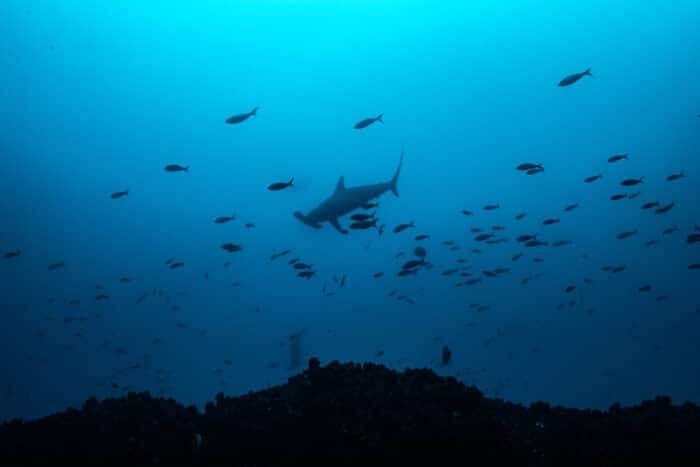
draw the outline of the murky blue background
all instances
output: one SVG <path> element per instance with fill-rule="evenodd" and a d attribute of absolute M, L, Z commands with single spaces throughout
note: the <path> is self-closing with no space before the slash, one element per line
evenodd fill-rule
<path fill-rule="evenodd" d="M 146 390 L 200 406 L 220 390 L 233 395 L 285 382 L 290 374 L 288 335 L 300 332 L 303 359 L 377 361 L 398 368 L 428 366 L 479 386 L 488 394 L 520 402 L 539 400 L 579 407 L 606 407 L 616 400 L 628 405 L 664 393 L 678 401 L 700 399 L 698 294 L 700 250 L 685 241 L 700 220 L 698 181 L 700 175 L 699 4 L 695 1 L 508 1 L 504 2 L 422 1 L 8 1 L 0 2 L 0 253 L 21 250 L 19 258 L 0 258 L 0 418 L 37 417 L 80 404 L 89 395 L 105 397 Z M 344 237 L 328 226 L 316 231 L 293 219 L 295 209 L 306 212 L 331 193 L 340 174 L 348 186 L 389 180 L 403 146 L 406 154 L 397 199 L 390 192 L 381 198 L 378 214 L 387 232 L 355 231 Z M 403 279 L 396 275 L 422 235 L 433 268 Z M 512 271 L 472 286 L 454 287 L 461 277 L 441 275 L 444 269 L 469 265 L 474 276 L 501 266 Z M 470 228 L 503 225 L 506 244 L 475 243 Z M 568 247 L 525 248 L 514 239 L 529 232 L 546 241 L 573 240 Z M 286 261 L 297 256 L 318 270 L 311 280 L 300 279 Z M 567 88 L 557 87 L 560 78 L 591 67 L 593 74 Z M 225 125 L 224 119 L 259 106 L 258 115 L 238 125 Z M 521 162 L 543 163 L 546 171 L 530 177 L 514 169 Z M 676 203 L 666 215 L 639 209 L 644 202 Z M 356 121 L 381 113 L 385 122 L 354 131 Z M 268 184 L 295 177 L 294 187 L 278 192 L 267 191 Z M 441 346 L 449 345 L 454 359 L 447 368 L 438 366 Z M 189 173 L 167 173 L 162 167 L 174 163 L 191 167 Z M 640 191 L 634 200 L 609 201 L 611 194 Z M 243 245 L 243 252 L 227 253 L 219 247 L 227 241 Z M 628 270 L 618 274 L 600 271 L 603 266 L 625 264 Z M 619 181 L 644 176 L 644 184 L 627 189 Z M 411 220 L 417 227 L 394 235 L 392 227 Z M 608 156 L 629 152 L 629 160 L 609 165 Z M 163 263 L 174 256 L 186 266 L 171 270 Z M 213 219 L 233 213 L 237 220 L 219 226 Z M 637 229 L 639 235 L 617 241 L 617 233 Z M 292 248 L 290 255 L 271 262 L 271 254 Z M 111 200 L 110 193 L 127 189 L 129 196 Z M 679 171 L 687 176 L 671 183 L 665 177 Z M 492 307 L 480 314 L 468 305 L 473 303 Z M 549 216 L 562 219 L 558 225 L 542 226 Z M 582 179 L 600 173 L 603 178 L 588 185 Z M 47 265 L 61 261 L 66 267 L 49 272 Z M 543 272 L 543 276 L 522 285 L 522 278 Z M 461 250 L 450 251 L 444 241 L 454 240 Z M 485 204 L 500 204 L 498 211 L 482 211 Z M 415 300 L 414 305 L 395 299 L 400 294 Z M 346 274 L 344 288 L 333 282 Z M 662 236 L 673 225 L 681 231 Z"/>

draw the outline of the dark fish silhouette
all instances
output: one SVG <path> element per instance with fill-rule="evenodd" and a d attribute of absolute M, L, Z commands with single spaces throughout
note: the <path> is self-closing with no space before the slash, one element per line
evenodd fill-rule
<path fill-rule="evenodd" d="M 626 152 L 625 154 L 615 155 L 611 156 L 608 160 L 609 163 L 612 163 L 617 162 L 623 160 L 628 160 L 628 155 Z"/>
<path fill-rule="evenodd" d="M 370 118 L 366 118 L 360 121 L 354 125 L 355 130 L 356 129 L 361 129 L 366 127 L 378 121 L 383 123 L 383 114 L 380 114 L 376 117 Z"/>
<path fill-rule="evenodd" d="M 473 214 L 473 212 L 469 210 L 464 209 L 461 211 L 463 215 L 468 216 L 474 215 Z"/>
<path fill-rule="evenodd" d="M 357 213 L 359 214 L 354 214 L 349 218 L 354 221 L 366 221 L 372 219 L 375 215 L 375 213 L 369 214 Z"/>
<path fill-rule="evenodd" d="M 622 199 L 627 197 L 629 195 L 625 194 L 615 194 L 610 197 L 610 199 L 614 201 Z"/>
<path fill-rule="evenodd" d="M 662 214 L 667 212 L 671 210 L 675 205 L 674 201 L 673 203 L 672 201 L 671 203 L 665 206 L 656 209 L 655 213 L 658 214 Z"/>
<path fill-rule="evenodd" d="M 112 193 L 110 196 L 113 199 L 117 199 L 128 195 L 129 194 L 129 190 L 123 190 L 125 191 L 120 191 Z"/>
<path fill-rule="evenodd" d="M 568 293 L 569 293 L 576 289 L 576 286 L 574 285 L 570 285 L 566 287 L 565 292 Z"/>
<path fill-rule="evenodd" d="M 375 278 L 379 278 L 383 276 L 384 276 L 384 272 L 376 272 L 378 273 L 374 273 L 373 276 Z"/>
<path fill-rule="evenodd" d="M 693 264 L 689 264 L 688 267 L 689 270 L 700 270 L 700 263 L 691 263 Z"/>
<path fill-rule="evenodd" d="M 267 188 L 271 191 L 277 191 L 293 186 L 293 184 L 294 178 L 290 178 L 289 182 L 278 182 L 270 184 Z"/>
<path fill-rule="evenodd" d="M 184 266 L 184 262 L 174 262 L 168 266 L 172 269 L 175 269 Z"/>
<path fill-rule="evenodd" d="M 215 223 L 220 224 L 226 223 L 232 221 L 233 221 L 236 219 L 235 215 L 230 215 L 232 216 L 222 216 L 218 217 L 215 219 Z"/>
<path fill-rule="evenodd" d="M 561 87 L 568 86 L 576 82 L 582 78 L 582 77 L 587 76 L 593 77 L 590 67 L 584 71 L 579 73 L 575 73 L 567 76 L 561 80 L 557 85 Z"/>
<path fill-rule="evenodd" d="M 543 224 L 546 225 L 550 225 L 555 224 L 560 222 L 561 221 L 557 218 L 551 218 L 543 221 Z"/>
<path fill-rule="evenodd" d="M 475 237 L 474 240 L 477 241 L 482 241 L 486 240 L 495 236 L 495 234 L 491 233 L 487 233 L 485 234 L 481 234 Z"/>
<path fill-rule="evenodd" d="M 253 108 L 250 112 L 236 115 L 232 116 L 227 119 L 226 119 L 225 123 L 230 124 L 235 124 L 240 123 L 248 119 L 249 117 L 258 115 L 257 114 L 257 110 L 260 108 L 258 107 Z"/>
<path fill-rule="evenodd" d="M 14 258 L 19 256 L 21 255 L 21 251 L 19 250 L 15 250 L 17 251 L 11 251 L 4 254 L 3 253 L 3 258 L 8 259 Z"/>
<path fill-rule="evenodd" d="M 643 292 L 647 292 L 651 290 L 652 288 L 652 286 L 650 285 L 644 285 L 639 288 L 639 291 Z"/>
<path fill-rule="evenodd" d="M 426 257 L 427 253 L 426 249 L 420 246 L 417 246 L 413 251 L 414 255 L 418 257 L 422 258 Z"/>
<path fill-rule="evenodd" d="M 424 234 L 422 234 L 417 236 L 416 235 L 415 240 L 418 241 L 424 240 L 426 239 L 430 239 L 430 235 Z"/>
<path fill-rule="evenodd" d="M 364 230 L 368 229 L 372 227 L 376 228 L 377 226 L 377 219 L 371 219 L 373 220 L 369 220 L 357 221 L 350 224 L 349 228 L 353 230 Z"/>
<path fill-rule="evenodd" d="M 632 186 L 643 183 L 643 177 L 638 178 L 640 179 L 626 179 L 621 182 L 622 187 L 623 186 Z"/>
<path fill-rule="evenodd" d="M 236 244 L 230 243 L 226 243 L 222 245 L 221 244 L 221 248 L 228 252 L 238 252 L 242 250 L 242 246 Z"/>
<path fill-rule="evenodd" d="M 166 166 L 165 166 L 164 170 L 170 172 L 174 172 L 181 171 L 188 172 L 189 168 L 189 166 L 184 167 L 177 164 L 171 164 Z"/>
<path fill-rule="evenodd" d="M 656 202 L 650 202 L 646 203 L 641 206 L 641 209 L 645 210 L 660 206 L 660 202 L 658 201 L 654 201 Z"/>
<path fill-rule="evenodd" d="M 393 230 L 394 233 L 399 233 L 402 231 L 407 229 L 408 228 L 415 227 L 415 223 L 412 221 L 409 223 L 407 223 L 401 224 L 395 227 Z"/>
<path fill-rule="evenodd" d="M 522 163 L 516 167 L 516 170 L 521 171 L 529 171 L 534 169 L 539 171 L 543 171 L 544 169 L 542 165 L 543 164 L 526 163 Z"/>
<path fill-rule="evenodd" d="M 624 231 L 616 235 L 616 238 L 619 240 L 625 239 L 637 234 L 637 230 L 632 230 L 634 231 Z"/>
<path fill-rule="evenodd" d="M 62 260 L 61 262 L 53 263 L 48 266 L 48 270 L 53 271 L 64 267 L 64 263 Z"/>
<path fill-rule="evenodd" d="M 564 208 L 564 210 L 568 212 L 573 210 L 577 208 L 580 205 L 577 203 L 570 205 Z"/>
<path fill-rule="evenodd" d="M 680 172 L 682 173 L 678 173 L 670 175 L 666 177 L 666 181 L 671 182 L 669 181 L 674 181 L 684 177 L 685 176 L 684 173 Z"/>
<path fill-rule="evenodd" d="M 273 261 L 280 257 L 284 256 L 290 253 L 291 251 L 290 249 L 286 249 L 284 250 L 279 252 L 272 255 L 271 254 L 270 261 Z"/>
<path fill-rule="evenodd" d="M 667 235 L 673 233 L 680 230 L 679 229 L 677 226 L 676 226 L 665 229 L 662 233 L 663 235 Z"/>
<path fill-rule="evenodd" d="M 597 174 L 599 175 L 590 176 L 584 179 L 585 184 L 586 183 L 590 183 L 602 178 L 602 174 Z"/>
<path fill-rule="evenodd" d="M 494 210 L 500 208 L 500 205 L 498 204 L 494 204 L 496 205 L 487 205 L 483 207 L 483 210 L 489 211 L 490 210 Z"/>
<path fill-rule="evenodd" d="M 515 216 L 516 221 L 517 220 L 520 220 L 524 218 L 526 215 L 526 213 L 520 213 Z"/>

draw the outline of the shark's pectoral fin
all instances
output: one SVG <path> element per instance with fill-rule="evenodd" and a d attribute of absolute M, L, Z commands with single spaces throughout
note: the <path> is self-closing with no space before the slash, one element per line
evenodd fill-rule
<path fill-rule="evenodd" d="M 343 234 L 347 234 L 348 232 L 347 230 L 342 228 L 339 223 L 337 219 L 333 219 L 329 220 L 329 222 L 333 227 L 341 233 Z"/>

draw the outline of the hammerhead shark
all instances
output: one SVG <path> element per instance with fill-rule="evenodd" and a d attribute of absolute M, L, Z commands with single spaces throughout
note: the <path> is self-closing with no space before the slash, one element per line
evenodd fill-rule
<path fill-rule="evenodd" d="M 340 226 L 338 218 L 362 206 L 372 199 L 377 198 L 386 192 L 390 190 L 398 197 L 397 183 L 403 161 L 403 148 L 399 163 L 394 175 L 390 181 L 347 188 L 345 186 L 344 176 L 340 177 L 332 194 L 306 215 L 298 211 L 294 212 L 294 216 L 305 224 L 316 229 L 321 228 L 321 222 L 327 221 L 343 235 L 349 232 Z"/>

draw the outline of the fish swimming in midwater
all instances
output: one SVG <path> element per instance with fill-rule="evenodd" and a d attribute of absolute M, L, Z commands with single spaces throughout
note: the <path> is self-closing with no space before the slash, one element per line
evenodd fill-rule
<path fill-rule="evenodd" d="M 408 228 L 415 227 L 415 225 L 414 221 L 409 222 L 411 223 L 407 223 L 401 224 L 395 227 L 393 230 L 394 233 L 398 233 Z"/>
<path fill-rule="evenodd" d="M 608 162 L 611 163 L 617 162 L 623 160 L 628 160 L 628 155 L 626 152 L 625 154 L 615 155 L 614 155 L 609 158 L 608 157 Z"/>
<path fill-rule="evenodd" d="M 426 249 L 420 246 L 416 246 L 413 251 L 414 255 L 421 258 L 425 258 L 427 256 L 427 252 Z"/>
<path fill-rule="evenodd" d="M 527 247 L 532 247 L 547 246 L 548 244 L 548 242 L 540 241 L 536 239 L 534 239 L 526 242 L 525 245 Z"/>
<path fill-rule="evenodd" d="M 568 293 L 569 293 L 576 289 L 576 286 L 574 285 L 570 285 L 566 287 L 565 292 Z"/>
<path fill-rule="evenodd" d="M 690 270 L 699 270 L 700 268 L 700 263 L 691 263 L 693 264 L 689 264 L 687 268 Z"/>
<path fill-rule="evenodd" d="M 525 171 L 526 175 L 533 175 L 544 171 L 544 169 L 542 168 L 535 168 Z"/>
<path fill-rule="evenodd" d="M 678 173 L 670 175 L 666 177 L 666 181 L 671 182 L 669 181 L 674 181 L 684 177 L 685 176 L 684 173 L 680 172 L 682 173 Z"/>
<path fill-rule="evenodd" d="M 242 250 L 242 246 L 240 245 L 235 244 L 231 243 L 226 243 L 222 245 L 221 244 L 221 248 L 229 252 L 238 252 Z"/>
<path fill-rule="evenodd" d="M 16 250 L 14 251 L 10 251 L 3 254 L 3 258 L 7 259 L 11 259 L 17 257 L 21 255 L 21 250 Z"/>
<path fill-rule="evenodd" d="M 576 82 L 585 76 L 593 77 L 592 73 L 590 68 L 589 68 L 582 72 L 572 74 L 565 77 L 557 84 L 560 87 L 568 86 Z"/>
<path fill-rule="evenodd" d="M 639 288 L 639 291 L 646 292 L 650 291 L 652 288 L 652 286 L 650 285 L 644 285 Z"/>
<path fill-rule="evenodd" d="M 602 174 L 598 174 L 596 175 L 587 177 L 584 180 L 585 183 L 590 183 L 602 178 Z"/>
<path fill-rule="evenodd" d="M 578 203 L 574 203 L 576 204 L 569 205 L 564 208 L 565 211 L 569 212 L 579 207 L 579 205 Z"/>
<path fill-rule="evenodd" d="M 640 179 L 627 179 L 623 180 L 620 184 L 623 186 L 633 186 L 638 184 L 643 183 L 643 177 L 638 178 Z"/>
<path fill-rule="evenodd" d="M 663 235 L 667 235 L 673 233 L 680 230 L 679 229 L 677 226 L 676 226 L 665 229 L 662 233 Z"/>
<path fill-rule="evenodd" d="M 48 270 L 53 271 L 64 267 L 65 263 L 62 261 L 54 263 L 48 265 Z"/>
<path fill-rule="evenodd" d="M 523 255 L 523 253 L 519 253 L 515 255 L 510 259 L 514 262 L 520 259 Z"/>
<path fill-rule="evenodd" d="M 658 201 L 654 201 L 656 202 L 648 202 L 642 205 L 640 209 L 645 210 L 660 206 L 660 202 Z"/>
<path fill-rule="evenodd" d="M 349 228 L 355 230 L 364 230 L 373 227 L 377 228 L 377 219 L 375 218 L 370 219 L 372 220 L 368 220 L 358 221 L 354 222 L 349 225 Z"/>
<path fill-rule="evenodd" d="M 499 203 L 494 205 L 487 205 L 483 207 L 483 210 L 489 211 L 492 210 L 499 209 L 500 207 Z"/>
<path fill-rule="evenodd" d="M 637 230 L 632 230 L 634 231 L 624 231 L 616 235 L 616 238 L 620 240 L 625 239 L 637 234 L 638 233 Z"/>
<path fill-rule="evenodd" d="M 382 123 L 383 123 L 383 114 L 380 114 L 376 117 L 366 118 L 360 121 L 354 125 L 355 130 L 356 129 L 361 129 L 366 127 L 378 121 Z"/>
<path fill-rule="evenodd" d="M 373 274 L 373 278 L 379 278 L 383 276 L 384 276 L 384 272 L 377 272 Z"/>
<path fill-rule="evenodd" d="M 354 221 L 366 221 L 371 219 L 375 217 L 376 211 L 374 213 L 368 214 L 362 213 L 354 214 L 350 216 L 350 219 Z"/>
<path fill-rule="evenodd" d="M 474 240 L 477 241 L 482 241 L 486 240 L 495 236 L 495 234 L 491 233 L 487 233 L 485 234 L 481 234 L 475 237 Z"/>
<path fill-rule="evenodd" d="M 529 171 L 534 169 L 539 170 L 544 170 L 542 164 L 526 163 L 522 163 L 516 167 L 516 170 L 521 171 Z"/>
<path fill-rule="evenodd" d="M 297 274 L 298 277 L 305 278 L 309 279 L 315 275 L 315 271 L 302 271 Z"/>
<path fill-rule="evenodd" d="M 230 117 L 225 120 L 225 123 L 230 124 L 235 124 L 240 123 L 248 119 L 249 117 L 257 115 L 257 111 L 260 107 L 255 107 L 249 112 L 241 114 L 238 114 Z"/>
<path fill-rule="evenodd" d="M 170 172 L 174 172 L 181 171 L 188 172 L 190 166 L 181 166 L 177 164 L 171 164 L 164 167 L 164 170 Z"/>
<path fill-rule="evenodd" d="M 464 209 L 461 211 L 463 215 L 468 216 L 472 216 L 473 214 L 473 212 L 469 210 Z"/>
<path fill-rule="evenodd" d="M 546 219 L 543 221 L 543 225 L 550 225 L 555 224 L 560 222 L 561 221 L 557 218 L 548 218 L 550 219 Z"/>
<path fill-rule="evenodd" d="M 424 234 L 422 234 L 417 236 L 416 235 L 415 240 L 418 241 L 424 240 L 426 239 L 430 239 L 430 235 Z"/>
<path fill-rule="evenodd" d="M 110 195 L 111 198 L 114 199 L 120 198 L 128 195 L 129 194 L 129 190 L 127 188 L 127 190 L 115 192 Z"/>
<path fill-rule="evenodd" d="M 657 209 L 656 209 L 655 213 L 658 214 L 662 214 L 667 212 L 671 210 L 675 205 L 674 201 L 669 204 L 664 206 Z"/>
<path fill-rule="evenodd" d="M 552 244 L 553 247 L 559 247 L 569 245 L 573 243 L 573 241 L 571 240 L 560 240 L 553 243 Z"/>
<path fill-rule="evenodd" d="M 272 255 L 271 254 L 270 261 L 273 261 L 280 257 L 284 256 L 290 253 L 291 251 L 290 249 L 286 249 L 279 252 Z"/>
<path fill-rule="evenodd" d="M 616 201 L 627 197 L 629 195 L 625 194 L 615 194 L 610 197 L 610 200 Z"/>
<path fill-rule="evenodd" d="M 273 191 L 277 191 L 293 186 L 293 184 L 294 178 L 292 178 L 287 182 L 278 182 L 270 184 L 267 188 L 268 190 Z"/>
<path fill-rule="evenodd" d="M 235 214 L 230 216 L 221 216 L 216 218 L 214 222 L 218 224 L 221 224 L 236 220 Z"/>
<path fill-rule="evenodd" d="M 515 216 L 516 221 L 517 220 L 520 220 L 524 218 L 526 215 L 526 213 L 520 213 Z"/>
<path fill-rule="evenodd" d="M 640 195 L 642 193 L 639 191 L 637 192 L 628 194 L 627 197 L 627 198 L 631 200 L 634 199 Z"/>
<path fill-rule="evenodd" d="M 172 269 L 175 269 L 184 266 L 184 262 L 175 262 L 169 265 L 171 266 L 168 266 Z"/>

